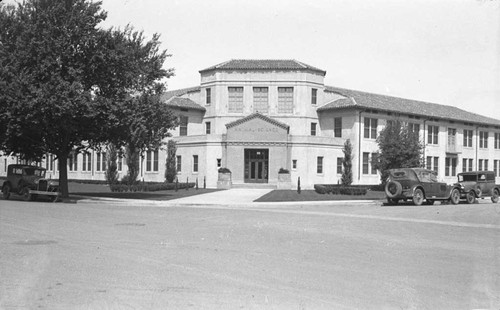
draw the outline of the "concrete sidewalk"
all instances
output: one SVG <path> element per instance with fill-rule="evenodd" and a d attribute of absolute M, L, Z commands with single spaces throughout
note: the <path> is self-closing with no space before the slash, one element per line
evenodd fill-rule
<path fill-rule="evenodd" d="M 272 191 L 274 189 L 259 189 L 237 188 L 230 189 L 209 193 L 197 195 L 165 201 L 166 202 L 174 204 L 205 204 L 209 205 L 213 204 L 220 205 L 245 204 L 250 203 L 264 195 Z"/>

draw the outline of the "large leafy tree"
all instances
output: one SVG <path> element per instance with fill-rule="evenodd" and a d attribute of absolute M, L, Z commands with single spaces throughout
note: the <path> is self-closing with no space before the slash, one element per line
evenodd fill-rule
<path fill-rule="evenodd" d="M 168 54 L 159 50 L 159 38 L 156 34 L 151 41 L 146 42 L 141 32 L 135 32 L 132 28 L 103 30 L 97 25 L 106 18 L 106 14 L 101 8 L 101 3 L 84 0 L 28 0 L 14 7 L 0 6 L 0 127 L 0 149 L 7 153 L 18 154 L 28 160 L 38 160 L 48 153 L 55 154 L 59 161 L 61 190 L 64 197 L 68 195 L 67 180 L 67 158 L 71 152 L 112 142 L 118 147 L 124 144 L 131 130 L 139 146 L 155 144 L 161 136 L 166 136 L 174 118 L 160 103 L 159 96 L 164 88 L 161 80 L 172 75 L 172 71 L 161 69 Z"/>
<path fill-rule="evenodd" d="M 422 166 L 422 161 L 423 147 L 420 141 L 418 132 L 414 132 L 407 124 L 399 120 L 393 120 L 388 122 L 385 128 L 380 133 L 377 139 L 379 150 L 378 154 L 372 159 L 372 163 L 381 173 L 381 183 L 385 184 L 388 175 L 386 170 L 395 168 L 416 167 Z"/>

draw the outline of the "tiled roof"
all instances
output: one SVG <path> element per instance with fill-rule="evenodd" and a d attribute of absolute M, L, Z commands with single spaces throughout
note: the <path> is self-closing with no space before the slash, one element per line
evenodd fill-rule
<path fill-rule="evenodd" d="M 194 86 L 196 87 L 192 87 L 175 90 L 165 92 L 162 96 L 162 100 L 167 100 L 173 97 L 180 96 L 184 95 L 188 93 L 200 91 L 200 86 Z"/>
<path fill-rule="evenodd" d="M 205 69 L 199 71 L 200 73 L 213 70 L 310 70 L 319 72 L 325 75 L 326 71 L 320 69 L 295 60 L 284 60 L 262 59 L 234 59 L 227 61 Z"/>
<path fill-rule="evenodd" d="M 196 103 L 192 100 L 188 98 L 176 97 L 174 97 L 169 99 L 164 103 L 168 106 L 176 108 L 184 108 L 202 111 L 205 112 L 206 110 L 205 108 Z"/>
<path fill-rule="evenodd" d="M 255 118 L 259 118 L 284 129 L 288 129 L 289 125 L 285 124 L 274 119 L 261 114 L 257 112 L 255 112 L 243 118 L 237 120 L 230 123 L 226 124 L 226 128 L 230 128 L 239 125 L 248 121 Z"/>
<path fill-rule="evenodd" d="M 348 98 L 334 100 L 325 104 L 317 109 L 318 112 L 333 109 L 353 108 L 378 110 L 396 113 L 400 113 L 427 117 L 438 118 L 455 121 L 461 121 L 471 123 L 500 126 L 500 120 L 495 119 L 470 112 L 451 106 L 389 96 L 369 93 L 328 86 L 325 86 L 325 91 L 341 95 Z"/>

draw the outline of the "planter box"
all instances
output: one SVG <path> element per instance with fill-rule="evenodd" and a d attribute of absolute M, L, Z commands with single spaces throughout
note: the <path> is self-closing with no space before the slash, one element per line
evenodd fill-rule
<path fill-rule="evenodd" d="M 231 173 L 218 173 L 218 177 L 217 186 L 218 189 L 230 189 L 232 186 L 232 182 Z"/>
<path fill-rule="evenodd" d="M 288 189 L 288 190 L 292 189 L 291 176 L 291 174 L 289 173 L 278 173 L 278 178 L 277 189 Z"/>

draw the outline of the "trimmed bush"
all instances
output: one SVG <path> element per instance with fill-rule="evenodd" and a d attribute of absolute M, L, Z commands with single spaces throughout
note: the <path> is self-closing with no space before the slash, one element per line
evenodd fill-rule
<path fill-rule="evenodd" d="M 223 167 L 222 167 L 218 169 L 218 173 L 231 173 L 230 169 Z"/>
<path fill-rule="evenodd" d="M 135 183 L 137 184 L 130 185 L 124 184 L 120 184 L 110 185 L 111 192 L 147 192 L 167 190 L 174 190 L 176 186 L 176 183 Z M 180 189 L 189 188 L 194 188 L 196 184 L 192 182 L 190 183 L 178 183 L 176 187 Z"/>
<path fill-rule="evenodd" d="M 340 195 L 338 194 L 347 195 L 366 195 L 367 191 L 368 191 L 367 187 L 363 186 L 346 186 L 335 184 L 315 184 L 314 187 L 315 191 L 320 194 L 327 194 Z"/>

